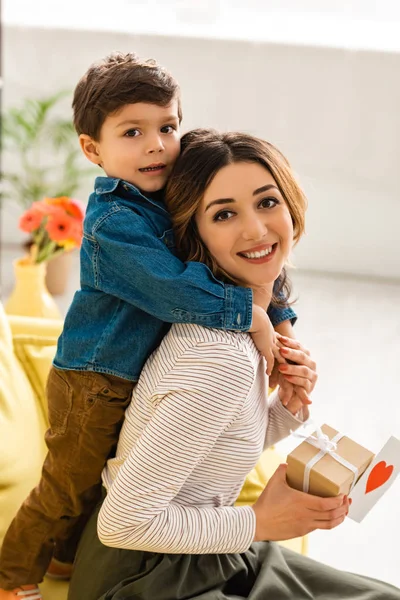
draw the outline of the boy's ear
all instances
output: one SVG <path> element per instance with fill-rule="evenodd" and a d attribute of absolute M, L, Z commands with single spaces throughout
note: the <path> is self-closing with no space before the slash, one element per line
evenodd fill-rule
<path fill-rule="evenodd" d="M 99 152 L 98 145 L 89 135 L 85 134 L 80 134 L 79 139 L 80 145 L 83 152 L 88 159 L 94 164 L 101 165 L 101 158 Z"/>

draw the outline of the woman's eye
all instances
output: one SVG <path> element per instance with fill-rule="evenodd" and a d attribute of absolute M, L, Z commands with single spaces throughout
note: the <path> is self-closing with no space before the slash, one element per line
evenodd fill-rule
<path fill-rule="evenodd" d="M 265 198 L 260 201 L 259 205 L 261 208 L 265 208 L 268 209 L 272 208 L 278 204 L 279 204 L 279 202 L 276 198 L 272 197 L 268 197 L 270 198 Z"/>
<path fill-rule="evenodd" d="M 213 220 L 216 221 L 225 221 L 231 218 L 234 214 L 232 211 L 224 210 L 225 211 L 221 211 L 214 216 Z"/>
<path fill-rule="evenodd" d="M 129 129 L 129 130 L 125 132 L 124 136 L 129 137 L 138 137 L 136 136 L 140 135 L 140 131 L 137 129 Z"/>
<path fill-rule="evenodd" d="M 161 128 L 161 132 L 164 133 L 169 134 L 174 132 L 175 131 L 175 127 L 171 125 L 166 125 Z"/>

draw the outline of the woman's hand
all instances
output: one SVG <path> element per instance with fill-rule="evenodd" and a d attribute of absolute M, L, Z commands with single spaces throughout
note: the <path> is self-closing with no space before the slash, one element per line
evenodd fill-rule
<path fill-rule="evenodd" d="M 310 357 L 310 353 L 296 340 L 278 335 L 279 352 L 285 359 L 297 364 L 279 364 L 278 368 L 280 375 L 278 382 L 280 387 L 279 390 L 279 396 L 283 404 L 292 414 L 296 414 L 301 408 L 310 404 L 311 402 L 309 395 L 314 389 L 318 376 L 316 372 L 316 364 Z"/>
<path fill-rule="evenodd" d="M 299 388 L 285 380 L 282 375 L 279 375 L 278 380 L 279 389 L 278 392 L 279 397 L 283 406 L 295 416 L 301 417 L 298 414 L 301 409 L 302 411 L 301 419 L 304 421 L 308 420 L 309 414 L 308 406 L 313 403 L 308 397 L 305 392 L 301 392 Z M 303 397 L 300 396 L 304 393 Z"/>
<path fill-rule="evenodd" d="M 279 541 L 305 535 L 316 529 L 331 529 L 342 523 L 349 510 L 349 499 L 342 495 L 335 497 L 323 498 L 298 491 L 289 487 L 286 481 L 287 464 L 281 464 L 275 472 L 256 502 L 252 507 L 256 515 L 256 531 L 254 541 L 266 540 L 271 541 Z"/>

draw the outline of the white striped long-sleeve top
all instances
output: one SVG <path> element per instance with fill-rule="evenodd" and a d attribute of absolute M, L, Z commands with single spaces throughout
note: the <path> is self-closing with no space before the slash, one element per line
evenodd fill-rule
<path fill-rule="evenodd" d="M 147 361 L 134 391 L 132 401 L 127 410 L 115 457 L 109 460 L 103 472 L 103 482 L 108 492 L 98 517 L 98 535 L 103 544 L 115 547 L 155 552 L 196 554 L 207 553 L 232 553 L 245 551 L 253 541 L 255 533 L 255 514 L 250 506 L 233 507 L 247 474 L 255 465 L 264 449 L 285 437 L 303 423 L 282 406 L 277 393 L 273 393 L 268 400 L 268 379 L 265 373 L 266 363 L 257 350 L 249 334 L 211 329 L 191 324 L 174 324 L 158 348 Z"/>

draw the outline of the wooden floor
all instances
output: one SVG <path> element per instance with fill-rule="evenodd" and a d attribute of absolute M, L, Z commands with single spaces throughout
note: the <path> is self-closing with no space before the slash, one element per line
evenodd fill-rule
<path fill-rule="evenodd" d="M 295 335 L 311 350 L 318 364 L 319 380 L 313 396 L 313 418 L 319 424 L 327 423 L 350 436 L 374 452 L 379 450 L 391 434 L 400 438 L 400 283 L 316 274 L 297 271 L 292 274 L 295 292 L 299 299 L 296 307 L 299 317 Z M 399 553 L 400 543 L 400 478 L 360 525 L 348 520 L 337 529 L 327 532 L 317 531 L 310 536 L 309 555 L 333 566 L 386 580 L 400 587 Z M 2 256 L 2 273 L 3 301 L 13 286 L 11 260 L 19 253 L 19 248 L 6 248 Z M 56 299 L 64 315 L 79 281 L 79 267 L 77 262 L 66 294 Z M 292 437 L 278 444 L 278 450 L 284 455 L 298 443 Z"/>

